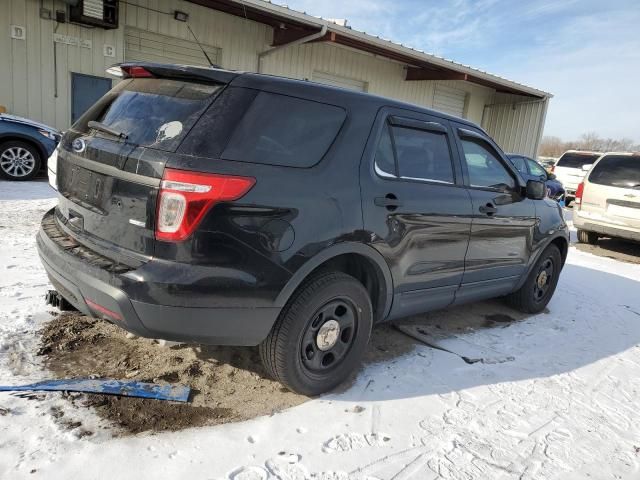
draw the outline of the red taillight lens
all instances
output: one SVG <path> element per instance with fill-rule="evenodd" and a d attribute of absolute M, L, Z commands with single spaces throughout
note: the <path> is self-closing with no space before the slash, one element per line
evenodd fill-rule
<path fill-rule="evenodd" d="M 155 76 L 143 67 L 139 66 L 122 66 L 121 69 L 127 77 L 136 78 L 152 78 Z"/>
<path fill-rule="evenodd" d="M 575 198 L 574 203 L 579 206 L 581 203 L 584 191 L 584 182 L 583 182 L 578 185 L 575 195 Z"/>
<path fill-rule="evenodd" d="M 170 169 L 165 169 L 157 202 L 156 239 L 166 241 L 182 241 L 191 235 L 209 209 L 218 202 L 237 200 L 246 194 L 255 184 L 255 178 L 215 174 L 209 174 Z"/>

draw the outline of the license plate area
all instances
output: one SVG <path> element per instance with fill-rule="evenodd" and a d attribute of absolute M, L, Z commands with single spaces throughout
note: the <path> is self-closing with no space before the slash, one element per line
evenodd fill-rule
<path fill-rule="evenodd" d="M 640 203 L 637 203 L 637 206 L 629 202 L 624 202 L 624 204 L 615 204 L 609 203 L 607 209 L 607 213 L 612 216 L 617 216 L 619 217 L 640 220 Z"/>
<path fill-rule="evenodd" d="M 104 175 L 73 164 L 66 166 L 63 178 L 58 178 L 60 193 L 73 202 L 98 213 L 105 214 L 104 199 L 109 197 L 108 186 L 108 178 Z"/>

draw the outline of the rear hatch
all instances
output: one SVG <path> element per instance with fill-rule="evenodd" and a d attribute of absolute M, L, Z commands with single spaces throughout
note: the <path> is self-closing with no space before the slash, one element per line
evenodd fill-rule
<path fill-rule="evenodd" d="M 604 156 L 592 169 L 586 181 L 582 199 L 581 210 L 588 214 L 591 219 L 623 227 L 629 227 L 635 229 L 640 229 L 640 155 L 619 155 L 613 154 Z"/>
<path fill-rule="evenodd" d="M 61 195 L 57 215 L 59 220 L 77 240 L 112 258 L 122 255 L 136 257 L 153 255 L 156 202 L 158 190 L 165 166 L 191 128 L 223 89 L 231 74 L 220 70 L 217 78 L 213 69 L 192 69 L 204 73 L 200 75 L 190 74 L 183 69 L 172 69 L 147 67 L 127 67 L 134 77 L 126 78 L 85 113 L 63 138 L 58 154 L 57 175 L 57 187 Z"/>
<path fill-rule="evenodd" d="M 583 165 L 594 164 L 601 154 L 592 152 L 565 152 L 560 158 L 555 165 L 553 172 L 561 183 L 563 183 L 564 187 L 572 190 L 576 189 L 578 184 L 581 183 L 585 175 L 585 171 L 582 170 Z"/>

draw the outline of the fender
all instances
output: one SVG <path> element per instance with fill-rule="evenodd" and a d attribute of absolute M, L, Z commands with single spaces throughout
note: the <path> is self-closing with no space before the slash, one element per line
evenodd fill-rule
<path fill-rule="evenodd" d="M 543 251 L 554 241 L 558 238 L 561 238 L 566 241 L 568 250 L 569 244 L 570 243 L 566 235 L 560 232 L 546 239 L 538 244 L 538 248 L 536 253 L 532 257 L 532 259 L 527 269 L 517 283 L 513 291 L 516 291 L 521 288 L 530 274 Z M 563 267 L 566 260 L 566 255 L 563 259 Z"/>
<path fill-rule="evenodd" d="M 374 262 L 384 281 L 386 293 L 380 321 L 388 316 L 391 309 L 394 288 L 391 274 L 389 268 L 381 254 L 373 248 L 363 243 L 349 242 L 343 242 L 331 246 L 319 253 L 302 265 L 294 274 L 281 291 L 275 301 L 276 307 L 284 307 L 287 302 L 295 291 L 309 275 L 313 271 L 321 265 L 331 259 L 344 254 L 359 254 Z"/>

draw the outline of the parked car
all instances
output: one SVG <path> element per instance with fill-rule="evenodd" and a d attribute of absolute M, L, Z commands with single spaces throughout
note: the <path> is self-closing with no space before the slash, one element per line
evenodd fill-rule
<path fill-rule="evenodd" d="M 578 231 L 578 241 L 582 243 L 596 244 L 600 236 L 623 238 L 629 240 L 640 241 L 640 153 L 606 153 L 597 160 L 584 180 L 577 189 L 573 219 L 574 224 Z"/>
<path fill-rule="evenodd" d="M 35 177 L 45 165 L 47 159 L 55 149 L 61 137 L 61 133 L 55 129 L 44 124 L 20 117 L 6 114 L 0 114 L 0 178 L 11 180 L 29 180 Z"/>
<path fill-rule="evenodd" d="M 553 171 L 552 170 L 556 163 L 558 159 L 559 158 L 538 156 L 537 159 L 538 163 L 541 164 L 548 173 L 553 173 Z"/>
<path fill-rule="evenodd" d="M 519 154 L 507 154 L 507 156 L 525 179 L 530 179 L 543 181 L 547 188 L 547 196 L 559 202 L 564 202 L 565 194 L 565 190 L 561 182 L 557 181 L 555 174 L 547 172 L 542 165 L 530 158 Z"/>
<path fill-rule="evenodd" d="M 554 292 L 568 249 L 568 231 L 559 206 L 545 197 L 544 183 L 523 178 L 483 129 L 468 121 L 397 101 L 309 82 L 215 69 L 142 63 L 121 65 L 125 79 L 87 111 L 64 136 L 58 150 L 54 185 L 59 189 L 58 206 L 45 214 L 37 239 L 38 251 L 52 284 L 63 298 L 87 315 L 104 318 L 140 336 L 223 345 L 258 345 L 266 371 L 294 391 L 315 396 L 344 381 L 358 367 L 374 324 L 455 304 L 502 296 L 523 312 L 538 312 L 545 308 Z"/>
<path fill-rule="evenodd" d="M 603 154 L 600 152 L 569 150 L 560 157 L 554 167 L 553 172 L 558 180 L 562 183 L 565 189 L 565 202 L 567 206 L 572 202 L 575 196 L 578 185 L 581 183 L 588 168 L 582 168 L 586 165 L 590 166 Z"/>

